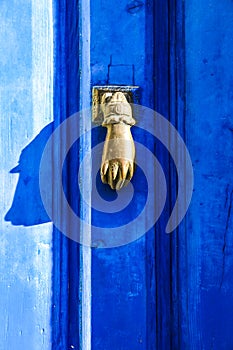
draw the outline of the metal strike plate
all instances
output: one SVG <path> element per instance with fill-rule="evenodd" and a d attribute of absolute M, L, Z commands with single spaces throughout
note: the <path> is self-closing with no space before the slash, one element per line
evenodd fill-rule
<path fill-rule="evenodd" d="M 107 133 L 102 156 L 101 170 L 100 172 L 102 182 L 108 184 L 114 190 L 118 190 L 127 185 L 132 178 L 134 173 L 135 163 L 135 147 L 130 128 L 135 124 L 135 120 L 133 116 L 133 103 L 139 103 L 139 87 L 135 86 L 95 86 L 93 89 L 92 102 L 92 114 L 93 122 L 107 128 Z"/>

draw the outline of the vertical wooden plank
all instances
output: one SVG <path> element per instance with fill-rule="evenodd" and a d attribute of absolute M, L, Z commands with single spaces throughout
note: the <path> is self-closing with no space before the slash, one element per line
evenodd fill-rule
<path fill-rule="evenodd" d="M 0 172 L 1 204 L 0 215 L 1 227 L 0 302 L 1 313 L 0 318 L 0 336 L 2 349 L 24 349 L 28 348 L 37 349 L 48 349 L 51 345 L 50 308 L 51 310 L 52 228 L 50 223 L 31 228 L 32 225 L 48 221 L 39 201 L 38 172 L 39 163 L 37 155 L 43 147 L 44 138 L 47 134 L 46 127 L 44 133 L 39 134 L 42 128 L 52 120 L 52 110 L 53 86 L 52 77 L 53 71 L 52 62 L 53 48 L 52 9 L 51 4 L 48 0 L 27 2 L 22 0 L 18 2 L 12 1 L 1 1 L 0 8 L 0 38 L 1 42 L 0 59 L 0 94 L 1 98 L 0 107 L 0 146 L 1 168 Z M 9 171 L 17 165 L 20 156 L 20 163 L 11 175 Z"/>
<path fill-rule="evenodd" d="M 91 248 L 80 246 L 80 244 L 64 236 L 66 232 L 60 233 L 55 227 L 54 232 L 54 283 L 53 338 L 53 348 L 57 350 L 66 348 L 90 350 L 91 330 Z M 56 89 L 55 110 L 55 127 L 78 111 L 82 111 L 90 105 L 90 71 L 89 24 L 90 18 L 88 1 L 61 1 L 55 2 L 56 14 L 56 44 L 55 85 Z M 90 222 L 90 211 L 85 211 L 79 198 L 78 187 L 81 182 L 82 190 L 88 193 L 91 186 L 88 178 L 91 174 L 90 167 L 80 175 L 82 180 L 78 184 L 78 173 L 79 163 L 84 153 L 89 151 L 91 145 L 90 136 L 86 135 L 82 140 L 74 144 L 67 157 L 64 168 L 63 176 L 64 180 L 63 185 L 68 200 L 75 213 Z M 67 129 L 60 136 L 60 145 L 56 145 L 54 157 L 55 165 L 65 147 L 71 130 Z M 77 135 L 85 130 L 91 123 L 91 118 L 87 119 L 86 114 L 81 112 L 77 120 Z M 60 212 L 61 219 L 68 227 L 70 223 L 64 215 L 63 204 L 62 202 L 57 205 Z M 80 235 L 86 237 L 92 232 L 85 232 L 82 224 L 78 228 L 74 226 L 73 230 L 80 230 Z"/>
<path fill-rule="evenodd" d="M 92 254 L 92 349 L 102 348 L 106 350 L 114 348 L 121 349 L 154 349 L 155 338 L 154 269 L 154 233 L 152 229 L 147 235 L 125 246 L 109 248 L 105 241 L 97 242 Z M 153 31 L 151 23 L 153 11 L 152 1 L 147 3 L 122 1 L 116 5 L 113 1 L 92 1 L 91 6 L 91 51 L 92 85 L 106 85 L 110 84 L 129 85 L 135 84 L 141 86 L 141 104 L 153 107 Z M 94 212 L 92 217 L 94 225 L 102 225 L 111 236 L 111 226 L 121 226 L 125 219 L 133 217 L 135 208 L 131 208 L 119 218 L 110 214 L 104 216 L 98 213 Z M 138 208 L 145 195 L 144 185 L 139 175 L 134 176 L 134 184 L 138 200 Z M 111 207 L 111 201 L 115 198 L 112 191 L 97 182 L 97 187 L 103 197 L 108 199 Z M 100 127 L 93 137 L 93 145 L 104 140 L 105 132 Z M 149 145 L 152 140 L 146 140 L 135 127 L 132 131 L 139 141 Z M 143 220 L 138 224 L 142 230 L 145 224 Z"/>
<path fill-rule="evenodd" d="M 201 3 L 190 1 L 185 4 L 186 16 L 186 87 L 187 104 L 186 121 L 186 139 L 193 160 L 195 176 L 195 190 L 187 221 L 187 245 L 188 297 L 187 312 L 189 316 L 188 324 L 190 349 L 229 349 L 233 348 L 232 325 L 232 311 L 233 305 L 232 290 L 233 286 L 232 271 L 232 215 L 231 211 L 232 203 L 232 93 L 233 72 L 232 67 L 233 54 L 232 25 L 233 3 L 228 1 L 209 0 Z"/>
<path fill-rule="evenodd" d="M 190 315 L 186 312 L 187 298 L 187 232 L 184 220 L 175 231 L 168 235 L 163 234 L 166 223 L 176 200 L 177 192 L 177 176 L 175 165 L 167 152 L 158 144 L 155 151 L 159 158 L 167 176 L 168 190 L 168 196 L 166 206 L 156 231 L 156 285 L 157 311 L 156 315 L 157 321 L 157 338 L 156 343 L 158 349 L 162 348 L 181 349 L 189 347 L 187 340 L 188 338 L 187 320 Z M 185 22 L 184 3 L 181 1 L 169 1 L 162 2 L 157 1 L 155 7 L 155 44 L 156 56 L 155 65 L 156 87 L 156 110 L 164 116 L 174 125 L 181 136 L 185 139 L 185 106 L 186 102 L 185 89 Z M 175 139 L 170 136 L 170 148 L 176 150 L 179 157 L 179 150 Z"/>
<path fill-rule="evenodd" d="M 186 312 L 188 287 L 187 254 L 187 247 L 188 231 L 186 227 L 186 216 L 173 235 L 172 248 L 172 305 L 172 318 L 173 322 L 172 331 L 172 346 L 175 348 L 179 348 L 184 349 L 188 347 L 188 329 L 186 327 L 190 313 Z M 172 8 L 172 13 L 170 14 L 171 24 L 173 27 L 171 38 L 173 49 L 171 53 L 171 63 L 170 68 L 172 72 L 173 82 L 170 87 L 173 91 L 171 102 L 173 105 L 173 112 L 171 116 L 173 123 L 186 143 L 186 135 L 185 131 L 186 123 L 186 81 L 185 58 L 185 9 L 184 2 L 175 2 Z M 171 175 L 171 180 L 173 183 L 173 189 L 172 193 L 174 202 L 174 196 L 176 196 L 176 184 L 174 184 L 176 176 L 173 168 L 173 172 Z M 189 178 L 186 177 L 185 181 L 189 183 Z"/>
<path fill-rule="evenodd" d="M 72 241 L 54 227 L 53 238 L 53 298 L 52 321 L 53 328 L 52 341 L 52 349 L 79 348 L 80 340 L 80 316 L 79 299 L 80 287 L 79 283 L 80 255 L 80 247 L 76 242 Z M 55 77 L 54 96 L 54 126 L 57 127 L 67 118 L 78 110 L 79 106 L 79 31 L 78 1 L 74 1 L 68 3 L 66 0 L 54 1 L 55 54 L 54 73 Z M 75 185 L 77 185 L 77 178 L 72 176 L 72 169 L 76 167 L 77 149 L 72 150 L 75 155 L 72 160 L 68 159 L 64 167 L 64 189 L 70 202 L 76 210 L 78 204 L 75 197 Z M 60 138 L 60 144 L 54 148 L 54 164 L 58 163 L 62 150 L 66 146 L 67 136 L 65 132 Z M 65 220 L 63 213 L 63 202 L 55 204 L 62 220 Z"/>
<path fill-rule="evenodd" d="M 87 129 L 89 130 L 92 122 L 90 112 L 89 114 L 85 111 L 91 106 L 91 84 L 90 39 L 91 32 L 90 23 L 90 0 L 82 0 L 80 3 L 80 21 L 79 25 L 80 35 L 80 68 L 81 72 L 80 79 L 80 106 L 81 116 L 80 130 L 83 134 Z M 91 293 L 92 295 L 91 286 L 91 260 L 92 256 L 91 251 L 91 227 L 86 228 L 81 222 L 80 234 L 88 244 L 81 246 L 80 253 L 80 257 L 81 261 L 80 265 L 81 283 L 80 282 L 81 293 L 80 293 L 82 302 L 81 307 L 81 336 L 80 349 L 85 350 L 91 350 Z M 85 167 L 81 173 L 81 182 L 82 190 L 86 195 L 86 199 L 90 204 L 91 202 L 92 174 L 92 162 L 90 158 Z M 86 133 L 80 146 L 80 159 L 87 153 L 91 153 L 91 133 Z M 81 202 L 81 215 L 91 226 L 91 208 L 89 207 L 85 209 Z"/>
<path fill-rule="evenodd" d="M 52 311 L 52 349 L 62 349 L 68 347 L 68 337 L 69 329 L 68 316 L 69 304 L 68 281 L 69 277 L 68 268 L 68 258 L 67 254 L 68 248 L 68 239 L 54 227 L 53 234 L 53 288 Z M 65 64 L 66 54 L 65 38 L 66 14 L 65 10 L 66 6 L 66 1 L 57 1 L 53 3 L 54 7 L 54 71 L 54 126 L 56 127 L 64 120 L 67 101 L 66 84 L 67 80 Z M 57 153 L 52 157 L 59 157 L 59 150 L 57 147 Z"/>
<path fill-rule="evenodd" d="M 171 242 L 173 233 L 169 235 L 165 235 L 165 227 L 171 211 L 171 188 L 170 166 L 170 162 L 169 153 L 158 142 L 156 145 L 156 155 L 159 159 L 165 173 L 168 185 L 168 198 L 161 218 L 156 226 L 155 246 L 156 276 L 156 349 L 170 349 L 172 344 L 171 332 L 172 328 L 171 312 L 172 308 L 172 279 L 171 270 L 172 266 L 171 253 Z M 171 84 L 170 57 L 170 50 L 172 46 L 170 43 L 170 31 L 171 27 L 170 14 L 170 1 L 155 1 L 155 85 L 155 108 L 157 112 L 163 115 L 166 119 L 170 119 Z"/>

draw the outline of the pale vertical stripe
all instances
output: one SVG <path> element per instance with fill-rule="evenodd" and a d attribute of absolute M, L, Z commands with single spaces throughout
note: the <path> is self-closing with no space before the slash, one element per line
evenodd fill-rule
<path fill-rule="evenodd" d="M 35 136 L 49 123 L 53 120 L 53 25 L 52 0 L 32 0 L 32 87 L 33 109 L 32 123 L 33 131 L 33 136 Z M 52 283 L 52 224 L 50 223 L 31 228 L 31 232 L 33 233 L 39 249 L 41 251 L 40 256 L 36 255 L 33 262 L 35 268 L 38 272 L 38 276 L 35 279 L 38 297 L 37 296 L 36 308 L 45 310 L 44 314 L 39 313 L 36 320 L 37 325 L 41 325 L 40 329 L 44 329 L 43 338 L 44 336 L 43 345 L 38 345 L 38 349 L 45 350 L 51 347 L 51 331 L 50 327 L 51 319 Z M 37 349 L 36 343 L 34 348 Z"/>
<path fill-rule="evenodd" d="M 32 72 L 33 94 L 33 128 L 34 134 L 39 133 L 44 126 L 53 120 L 53 25 L 52 0 L 32 0 Z"/>
<path fill-rule="evenodd" d="M 80 69 L 81 73 L 80 86 L 80 111 L 90 107 L 90 83 L 91 79 L 90 74 L 90 0 L 82 0 L 80 3 L 80 18 L 79 22 L 80 34 Z M 83 245 L 80 250 L 81 254 L 80 258 L 81 260 L 81 295 L 82 299 L 81 320 L 81 341 L 80 348 L 83 350 L 91 350 L 91 248 Z M 82 175 L 82 179 L 86 179 L 82 183 L 84 193 L 87 195 L 88 202 L 91 203 L 91 190 L 92 186 L 91 171 L 91 158 Z M 91 125 L 91 119 L 88 113 L 83 113 L 81 116 L 81 124 L 82 132 Z M 87 136 L 84 137 L 83 146 L 84 152 L 91 152 L 91 138 Z M 88 232 L 81 227 L 81 234 L 85 237 L 85 241 L 91 242 L 91 228 Z M 91 223 L 91 210 L 90 208 L 86 210 L 84 215 L 85 221 Z"/>
<path fill-rule="evenodd" d="M 9 174 L 9 170 L 16 166 L 21 152 L 40 131 L 47 124 L 52 120 L 52 63 L 53 40 L 52 35 L 52 10 L 51 1 L 32 0 L 32 2 L 25 1 L 1 0 L 0 5 L 0 39 L 1 43 L 0 58 L 1 69 L 3 78 L 0 82 L 0 154 L 1 158 L 0 173 L 0 191 L 1 195 L 0 222 L 1 239 L 0 244 L 0 324 L 5 326 L 0 328 L 0 336 L 2 348 L 7 349 L 21 349 L 46 350 L 51 348 L 51 280 L 52 258 L 51 247 L 52 225 L 48 224 L 32 227 L 14 226 L 9 222 L 4 221 L 4 217 L 12 205 L 15 191 L 20 174 Z M 19 213 L 21 209 L 18 205 L 13 211 Z M 22 195 L 22 204 L 26 200 Z M 27 163 L 33 160 L 26 158 Z"/>

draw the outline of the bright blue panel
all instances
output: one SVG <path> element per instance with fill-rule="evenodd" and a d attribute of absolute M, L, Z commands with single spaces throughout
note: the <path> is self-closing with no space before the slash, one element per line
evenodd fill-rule
<path fill-rule="evenodd" d="M 187 270 L 188 276 L 187 307 L 185 311 L 188 317 L 189 341 L 190 349 L 233 349 L 232 325 L 233 321 L 233 291 L 232 208 L 232 184 L 233 162 L 232 150 L 233 78 L 233 21 L 233 1 L 224 1 L 210 0 L 202 2 L 190 1 L 186 2 L 186 97 L 187 101 L 186 128 L 187 143 L 193 159 L 195 178 L 195 190 L 192 203 L 187 222 Z"/>
<path fill-rule="evenodd" d="M 155 305 L 154 298 L 155 292 L 153 275 L 154 255 L 154 240 L 153 231 L 137 241 L 122 247 L 102 249 L 93 249 L 92 258 L 92 349 L 119 349 L 123 350 L 134 349 L 154 349 L 155 339 Z M 141 89 L 141 103 L 147 106 L 153 107 L 152 99 L 153 93 L 153 28 L 151 24 L 152 4 L 145 5 L 144 3 L 123 1 L 116 3 L 112 1 L 98 1 L 91 1 L 91 77 L 92 85 L 107 85 L 111 84 L 128 85 L 139 85 Z M 119 213 L 109 214 L 103 214 L 93 211 L 93 224 L 103 227 L 117 227 L 129 222 L 138 215 L 143 208 L 147 198 L 147 183 L 142 172 L 137 168 L 132 184 L 135 186 L 135 198 L 127 208 Z M 109 207 L 116 196 L 115 193 L 97 179 L 97 188 L 102 197 L 109 200 Z M 144 135 L 132 127 L 132 132 L 139 141 L 153 148 L 153 140 L 146 140 Z M 100 127 L 93 135 L 93 144 L 104 140 L 106 131 Z M 141 220 L 138 229 L 144 230 L 145 221 Z"/>

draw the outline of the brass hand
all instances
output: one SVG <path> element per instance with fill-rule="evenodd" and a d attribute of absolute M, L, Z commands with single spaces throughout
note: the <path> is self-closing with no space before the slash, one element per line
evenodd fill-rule
<path fill-rule="evenodd" d="M 130 181 L 133 175 L 134 171 L 135 147 L 130 128 L 135 122 L 132 116 L 132 110 L 130 105 L 127 101 L 126 98 L 122 92 L 118 92 L 114 93 L 107 93 L 102 96 L 101 107 L 103 112 L 104 118 L 103 126 L 107 127 L 107 134 L 103 151 L 101 169 L 101 178 L 103 183 L 108 183 L 112 189 L 120 189 Z"/>
<path fill-rule="evenodd" d="M 107 134 L 103 151 L 101 170 L 101 178 L 103 183 L 108 183 L 112 189 L 116 189 L 119 190 L 129 182 L 133 176 L 134 170 L 135 148 L 129 125 L 122 123 L 120 124 L 113 124 L 107 126 Z"/>

